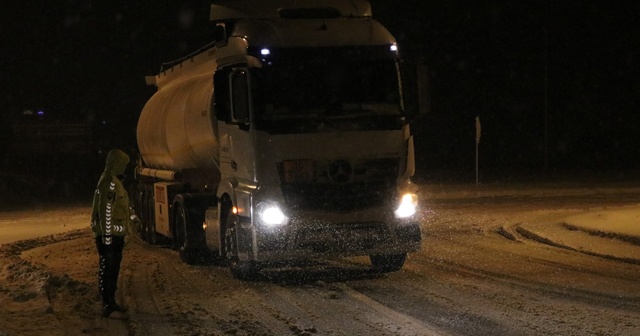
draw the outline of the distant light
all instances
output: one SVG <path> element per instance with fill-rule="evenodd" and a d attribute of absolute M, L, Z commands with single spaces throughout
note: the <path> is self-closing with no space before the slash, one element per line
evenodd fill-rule
<path fill-rule="evenodd" d="M 266 56 L 270 55 L 270 50 L 266 48 L 262 48 L 264 49 L 260 49 L 262 50 L 260 51 L 261 55 Z"/>
<path fill-rule="evenodd" d="M 396 44 L 392 44 L 390 47 L 390 51 L 395 52 L 399 51 L 398 50 L 398 48 Z"/>
<path fill-rule="evenodd" d="M 44 111 L 40 110 L 37 112 L 37 115 L 42 116 L 45 114 Z"/>

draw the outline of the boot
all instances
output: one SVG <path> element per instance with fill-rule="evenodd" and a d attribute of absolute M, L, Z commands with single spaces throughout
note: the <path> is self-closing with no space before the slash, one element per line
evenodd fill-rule
<path fill-rule="evenodd" d="M 104 317 L 108 317 L 116 310 L 111 302 L 112 302 L 109 298 L 110 296 L 106 290 L 105 289 L 102 281 L 100 281 L 99 286 L 100 297 L 102 302 L 102 316 Z"/>
<path fill-rule="evenodd" d="M 116 303 L 114 298 L 115 294 L 110 288 L 104 288 L 102 292 L 102 316 L 104 317 L 108 317 L 114 312 L 118 310 L 118 307 Z"/>
<path fill-rule="evenodd" d="M 124 312 L 122 313 L 127 312 L 128 309 L 124 306 L 118 305 L 114 299 L 110 305 L 115 310 L 113 311 Z"/>
<path fill-rule="evenodd" d="M 103 308 L 102 313 L 104 317 L 107 317 L 111 315 L 111 313 L 116 312 L 121 312 L 123 313 L 127 311 L 127 308 L 123 306 L 118 305 L 113 295 L 110 295 L 106 302 L 106 303 L 103 304 Z"/>
<path fill-rule="evenodd" d="M 115 307 L 111 304 L 104 304 L 102 310 L 102 316 L 106 318 L 107 317 L 108 317 L 115 311 L 116 311 Z"/>

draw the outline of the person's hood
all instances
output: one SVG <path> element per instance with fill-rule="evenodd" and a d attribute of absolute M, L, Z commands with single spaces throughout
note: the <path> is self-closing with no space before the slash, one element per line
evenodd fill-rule
<path fill-rule="evenodd" d="M 126 153 L 122 151 L 117 149 L 113 149 L 108 153 L 104 173 L 115 176 L 124 174 L 126 168 L 129 161 L 129 157 Z"/>

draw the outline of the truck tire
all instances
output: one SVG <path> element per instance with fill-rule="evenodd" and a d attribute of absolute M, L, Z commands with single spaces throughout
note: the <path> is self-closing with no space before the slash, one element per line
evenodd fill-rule
<path fill-rule="evenodd" d="M 157 244 L 157 236 L 155 231 L 155 227 L 154 223 L 150 222 L 146 222 L 144 225 L 145 235 L 144 239 L 148 244 L 153 245 Z"/>
<path fill-rule="evenodd" d="M 142 219 L 143 225 L 142 223 L 144 237 L 142 237 L 148 244 L 153 245 L 157 244 L 157 237 L 155 227 L 155 213 L 153 197 L 153 189 L 150 187 L 146 187 L 145 190 L 142 201 L 143 201 L 142 209 L 141 210 L 144 215 Z"/>
<path fill-rule="evenodd" d="M 224 238 L 224 242 L 223 246 L 225 258 L 228 262 L 230 270 L 234 278 L 242 280 L 252 280 L 257 276 L 259 269 L 254 261 L 240 261 L 238 255 L 237 228 L 238 225 L 236 216 L 231 213 L 231 207 L 229 204 L 228 208 L 223 208 Z"/>
<path fill-rule="evenodd" d="M 403 266 L 407 256 L 406 252 L 405 254 L 383 255 L 371 255 L 370 259 L 373 270 L 383 273 L 394 272 L 399 271 Z"/>
<path fill-rule="evenodd" d="M 200 252 L 195 243 L 194 239 L 195 234 L 190 224 L 190 217 L 188 212 L 183 205 L 177 205 L 175 209 L 175 246 L 179 253 L 181 260 L 187 264 L 191 265 L 198 264 Z"/>
<path fill-rule="evenodd" d="M 144 225 L 144 221 L 142 213 L 144 192 L 139 183 L 136 184 L 135 193 L 131 193 L 131 195 L 135 195 L 134 199 L 134 206 L 133 208 L 135 213 L 138 217 L 141 222 L 136 226 L 136 234 L 140 239 L 144 240 L 144 232 L 145 230 Z"/>

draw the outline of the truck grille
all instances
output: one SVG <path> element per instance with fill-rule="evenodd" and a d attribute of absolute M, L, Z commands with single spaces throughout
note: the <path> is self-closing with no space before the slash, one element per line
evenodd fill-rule
<path fill-rule="evenodd" d="M 374 206 L 383 205 L 394 197 L 395 190 L 395 183 L 398 172 L 398 159 L 377 159 L 358 161 L 352 163 L 344 160 L 336 160 L 324 162 L 314 162 L 312 176 L 304 181 L 297 181 L 290 183 L 282 183 L 283 194 L 287 207 L 293 210 L 317 210 L 339 212 L 350 211 Z M 338 168 L 345 173 L 338 178 L 335 173 L 337 163 L 342 166 Z M 283 177 L 282 165 L 278 165 Z"/>
<path fill-rule="evenodd" d="M 390 199 L 391 193 L 393 192 L 390 186 L 383 183 L 371 184 L 356 183 L 345 185 L 318 184 L 296 185 L 287 185 L 283 187 L 283 191 L 284 197 L 287 207 L 293 210 L 317 210 L 341 212 L 360 209 L 384 204 L 386 200 Z"/>

